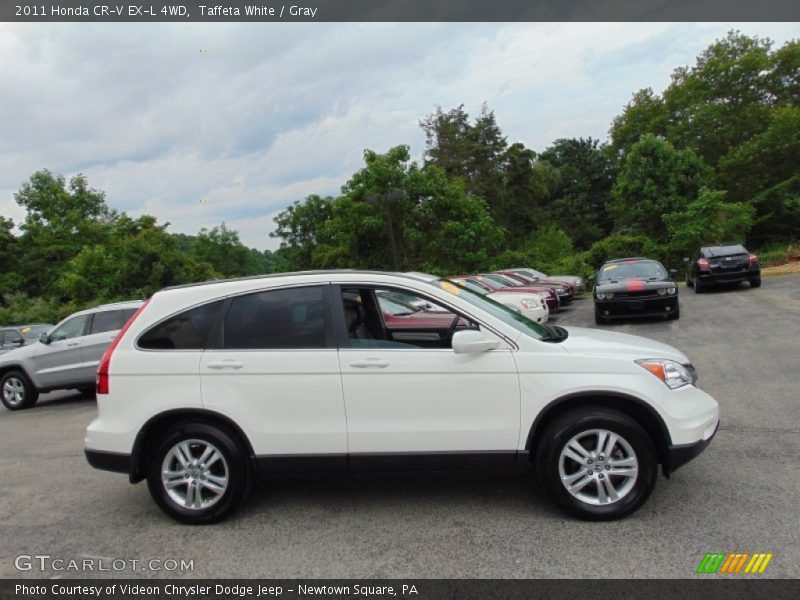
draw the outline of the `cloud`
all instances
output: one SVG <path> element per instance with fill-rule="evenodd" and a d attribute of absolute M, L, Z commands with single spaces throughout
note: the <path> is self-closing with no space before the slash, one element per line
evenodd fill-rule
<path fill-rule="evenodd" d="M 260 248 L 275 247 L 268 237 L 272 217 L 283 207 L 310 194 L 334 194 L 361 165 L 364 148 L 382 151 L 400 143 L 411 144 L 413 156 L 421 156 L 425 140 L 417 122 L 439 105 L 447 109 L 462 103 L 473 115 L 486 100 L 510 141 L 521 141 L 539 151 L 557 137 L 587 136 L 604 137 L 610 121 L 636 89 L 647 86 L 663 89 L 674 66 L 691 63 L 704 46 L 734 26 L 723 24 L 551 23 L 489 24 L 472 23 L 238 24 L 0 24 L 0 72 L 4 92 L 0 120 L 0 212 L 19 220 L 24 216 L 11 197 L 33 171 L 44 168 L 66 175 L 85 172 L 92 186 L 106 191 L 109 204 L 134 215 L 150 213 L 172 224 L 172 230 L 189 233 L 224 222 L 240 230 L 242 239 Z M 742 30 L 783 40 L 798 34 L 798 24 L 752 24 Z"/>

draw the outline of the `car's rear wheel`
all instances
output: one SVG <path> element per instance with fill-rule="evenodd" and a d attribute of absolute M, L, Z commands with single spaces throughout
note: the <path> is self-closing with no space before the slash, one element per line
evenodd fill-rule
<path fill-rule="evenodd" d="M 566 512 L 585 520 L 611 520 L 626 516 L 637 510 L 648 498 L 655 486 L 658 462 L 653 443 L 639 424 L 627 415 L 614 410 L 602 408 L 584 408 L 568 412 L 556 418 L 541 434 L 536 453 L 536 466 L 541 483 L 552 499 Z"/>
<path fill-rule="evenodd" d="M 158 446 L 149 456 L 147 478 L 150 493 L 160 508 L 171 517 L 186 524 L 209 524 L 219 521 L 236 509 L 245 497 L 249 487 L 249 475 L 246 455 L 232 435 L 227 431 L 209 424 L 188 422 L 175 425 L 164 433 Z"/>
<path fill-rule="evenodd" d="M 705 286 L 700 279 L 695 279 L 694 282 L 694 291 L 699 294 L 703 292 L 705 288 Z"/>
<path fill-rule="evenodd" d="M 20 410 L 34 407 L 39 395 L 38 391 L 25 374 L 20 371 L 14 370 L 6 373 L 0 380 L 0 399 L 5 406 L 10 410 Z"/>
<path fill-rule="evenodd" d="M 689 277 L 689 273 L 687 271 L 685 278 L 686 282 L 686 286 L 691 288 L 692 287 L 694 286 L 694 281 Z"/>
<path fill-rule="evenodd" d="M 757 278 L 749 279 L 750 287 L 755 288 L 757 288 L 761 286 L 761 278 L 759 277 Z"/>

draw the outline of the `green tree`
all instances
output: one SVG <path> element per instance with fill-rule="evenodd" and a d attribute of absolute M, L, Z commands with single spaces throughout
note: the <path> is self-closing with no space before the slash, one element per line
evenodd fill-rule
<path fill-rule="evenodd" d="M 725 201 L 725 192 L 702 188 L 697 199 L 689 203 L 682 211 L 664 216 L 669 238 L 670 248 L 675 259 L 680 255 L 686 255 L 703 245 L 733 241 L 743 241 L 753 223 L 754 207 L 747 203 L 733 203 Z"/>
<path fill-rule="evenodd" d="M 699 191 L 709 177 L 709 170 L 698 156 L 691 150 L 677 150 L 668 142 L 647 133 L 640 141 L 633 145 L 622 163 L 612 190 L 611 212 L 622 228 L 628 231 L 648 235 L 658 242 L 666 241 L 667 233 L 663 216 L 683 210 L 686 205 L 697 199 Z"/>
<path fill-rule="evenodd" d="M 89 187 L 86 177 L 82 175 L 75 176 L 67 183 L 65 177 L 43 170 L 34 173 L 15 195 L 15 201 L 27 211 L 26 219 L 20 227 L 23 233 L 19 244 L 21 263 L 25 265 L 23 273 L 25 291 L 34 296 L 46 293 L 49 287 L 58 278 L 61 267 L 78 253 L 84 245 L 105 243 L 110 233 L 110 226 L 116 215 L 106 204 L 104 193 Z"/>
<path fill-rule="evenodd" d="M 237 232 L 229 228 L 224 223 L 209 230 L 204 228 L 192 239 L 189 250 L 195 261 L 212 265 L 214 269 L 223 276 L 228 278 L 262 274 L 268 272 L 264 255 L 258 251 L 247 247 L 241 243 Z"/>
<path fill-rule="evenodd" d="M 612 141 L 607 151 L 615 158 L 620 158 L 647 133 L 662 137 L 666 135 L 666 129 L 668 118 L 666 107 L 662 97 L 658 95 L 650 88 L 645 88 L 635 93 L 630 101 L 623 110 L 622 114 L 614 118 L 609 133 Z"/>
<path fill-rule="evenodd" d="M 538 156 L 540 160 L 552 165 L 557 171 L 557 179 L 551 185 L 548 209 L 549 216 L 563 229 L 569 233 L 577 248 L 586 249 L 594 242 L 608 234 L 612 228 L 612 222 L 607 209 L 616 172 L 614 163 L 597 139 L 559 139 Z"/>

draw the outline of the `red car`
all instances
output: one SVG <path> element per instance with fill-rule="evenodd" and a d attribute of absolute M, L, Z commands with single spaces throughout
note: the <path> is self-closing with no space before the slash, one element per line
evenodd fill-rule
<path fill-rule="evenodd" d="M 568 304 L 572 302 L 575 292 L 575 288 L 571 284 L 561 281 L 557 281 L 541 279 L 534 279 L 518 273 L 510 271 L 501 271 L 494 274 L 499 276 L 508 281 L 514 285 L 529 286 L 538 286 L 551 288 L 555 290 L 559 297 L 561 304 Z"/>
<path fill-rule="evenodd" d="M 485 275 L 462 275 L 447 278 L 456 281 L 468 281 L 473 283 L 482 287 L 491 293 L 498 292 L 496 293 L 508 292 L 517 293 L 521 291 L 546 295 L 545 300 L 548 307 L 551 313 L 558 311 L 560 307 L 560 300 L 555 290 L 549 287 L 541 286 L 522 286 L 516 287 L 502 283 L 498 280 Z"/>

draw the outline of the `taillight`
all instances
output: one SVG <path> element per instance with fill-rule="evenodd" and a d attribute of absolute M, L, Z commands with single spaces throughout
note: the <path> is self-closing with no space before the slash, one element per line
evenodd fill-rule
<path fill-rule="evenodd" d="M 754 264 L 758 262 L 758 259 L 757 255 L 753 254 L 749 254 L 749 264 Z"/>
<path fill-rule="evenodd" d="M 96 376 L 96 394 L 109 394 L 109 369 L 111 357 L 122 338 L 133 323 L 149 302 L 149 298 L 139 308 L 124 325 L 105 352 L 99 364 Z"/>
<path fill-rule="evenodd" d="M 709 267 L 709 261 L 706 259 L 702 258 L 697 261 L 697 263 L 699 268 L 702 269 L 708 269 Z"/>

